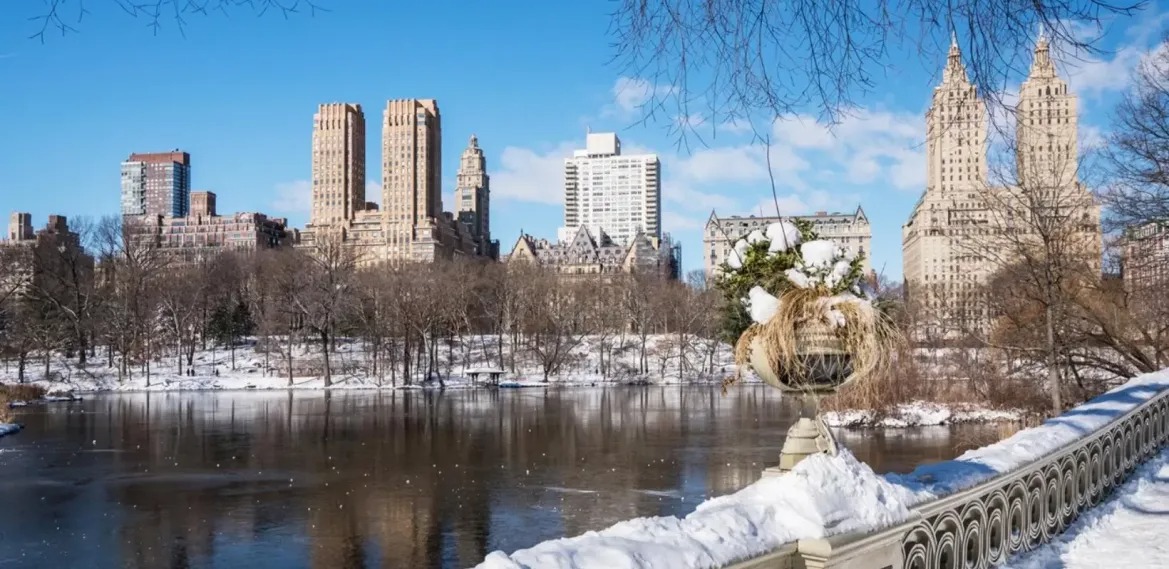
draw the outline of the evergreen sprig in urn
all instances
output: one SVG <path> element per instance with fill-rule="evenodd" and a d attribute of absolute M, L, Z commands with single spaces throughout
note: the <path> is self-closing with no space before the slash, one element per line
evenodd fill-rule
<path fill-rule="evenodd" d="M 888 318 L 880 308 L 863 271 L 863 254 L 853 254 L 832 241 L 819 238 L 809 221 L 798 219 L 785 219 L 737 238 L 715 282 L 725 297 L 727 333 L 735 337 L 735 359 L 740 372 L 727 383 L 733 383 L 745 369 L 751 369 L 767 384 L 803 399 L 801 417 L 789 431 L 778 469 L 768 471 L 785 472 L 805 457 L 816 452 L 836 453 L 836 443 L 815 409 L 819 397 L 831 393 L 845 385 L 863 383 L 887 371 L 896 338 Z"/>

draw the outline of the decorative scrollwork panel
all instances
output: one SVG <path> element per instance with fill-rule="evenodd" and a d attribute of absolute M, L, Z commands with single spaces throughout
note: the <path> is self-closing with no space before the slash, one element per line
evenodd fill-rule
<path fill-rule="evenodd" d="M 928 515 L 901 538 L 906 569 L 984 568 L 1000 565 L 1011 555 L 1030 550 L 1049 541 L 1064 531 L 1084 511 L 1101 503 L 1143 462 L 1156 454 L 1169 440 L 1169 396 L 1165 396 L 1086 438 L 1078 444 L 1012 473 L 995 479 L 968 493 L 974 496 Z"/>

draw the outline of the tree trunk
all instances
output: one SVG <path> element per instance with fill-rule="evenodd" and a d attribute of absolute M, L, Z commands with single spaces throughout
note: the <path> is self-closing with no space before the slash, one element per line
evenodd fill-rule
<path fill-rule="evenodd" d="M 81 367 L 85 366 L 87 362 L 87 340 L 85 332 L 78 327 L 77 334 L 77 338 L 79 349 L 79 355 L 78 362 Z"/>
<path fill-rule="evenodd" d="M 323 329 L 320 332 L 320 337 L 322 344 L 324 355 L 324 386 L 329 388 L 332 384 L 331 375 L 331 368 L 329 342 L 330 342 L 329 333 Z"/>
<path fill-rule="evenodd" d="M 294 335 L 293 331 L 290 328 L 287 339 L 287 359 L 288 387 L 293 387 L 293 357 Z"/>
<path fill-rule="evenodd" d="M 1048 381 L 1051 392 L 1052 408 L 1052 415 L 1056 416 L 1062 413 L 1063 407 L 1060 384 L 1060 376 L 1058 368 L 1058 357 L 1055 343 L 1054 322 L 1054 308 L 1049 302 L 1046 311 L 1046 329 Z"/>
<path fill-rule="evenodd" d="M 25 372 L 27 359 L 27 351 L 21 351 L 18 355 L 18 383 L 23 384 L 26 382 Z"/>

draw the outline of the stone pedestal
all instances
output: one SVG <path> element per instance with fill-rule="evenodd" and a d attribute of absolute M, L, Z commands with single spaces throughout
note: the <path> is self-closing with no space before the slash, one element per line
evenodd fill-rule
<path fill-rule="evenodd" d="M 789 429 L 781 451 L 779 465 L 765 469 L 763 477 L 780 475 L 790 471 L 801 461 L 809 456 L 820 453 L 825 453 L 835 457 L 838 448 L 832 433 L 818 416 L 813 418 L 807 417 L 801 417 Z"/>

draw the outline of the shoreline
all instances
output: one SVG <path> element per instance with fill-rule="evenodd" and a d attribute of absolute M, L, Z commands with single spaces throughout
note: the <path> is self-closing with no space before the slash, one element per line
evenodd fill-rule
<path fill-rule="evenodd" d="M 169 385 L 162 382 L 146 387 L 141 385 L 81 386 L 68 391 L 73 397 L 54 397 L 33 401 L 13 401 L 8 406 L 13 409 L 83 400 L 84 396 L 124 394 L 227 392 L 231 393 L 282 392 L 381 392 L 414 391 L 439 392 L 447 391 L 494 390 L 648 388 L 720 387 L 720 380 L 703 380 L 688 382 L 672 381 L 650 382 L 637 380 L 601 381 L 569 380 L 544 382 L 538 381 L 501 381 L 500 385 L 472 384 L 460 378 L 449 382 L 443 387 L 436 383 L 392 386 L 388 385 L 360 384 L 346 385 L 342 382 L 326 387 L 317 378 L 308 378 L 297 385 L 233 385 L 230 379 L 225 386 L 214 382 L 173 382 Z M 1026 414 L 1022 410 L 990 408 L 970 403 L 941 403 L 914 401 L 883 411 L 850 409 L 824 412 L 825 425 L 833 429 L 853 431 L 899 429 L 967 424 L 1012 423 L 1022 421 Z M 767 387 L 765 383 L 757 380 L 740 383 L 742 387 L 752 388 Z M 64 385 L 31 382 L 36 385 L 51 385 L 59 392 Z"/>

